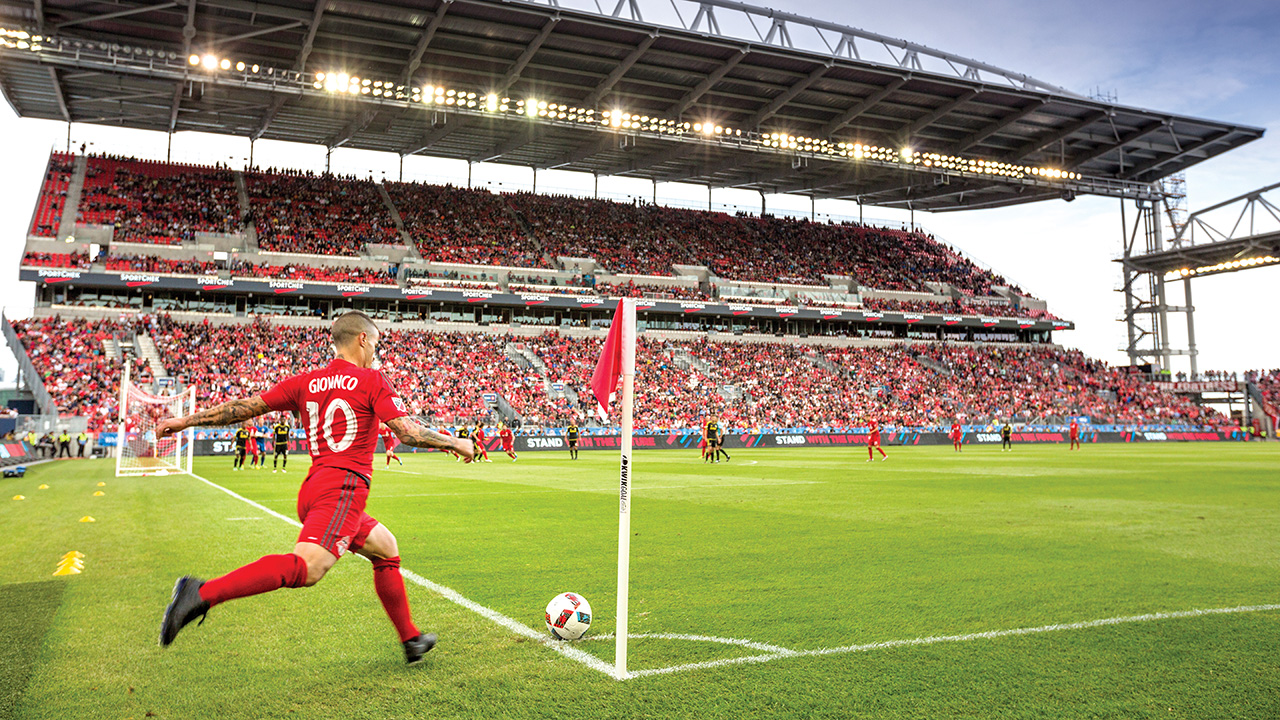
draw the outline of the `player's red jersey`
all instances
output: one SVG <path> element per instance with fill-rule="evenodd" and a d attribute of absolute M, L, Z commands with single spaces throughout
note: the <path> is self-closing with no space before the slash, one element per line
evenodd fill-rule
<path fill-rule="evenodd" d="M 1078 437 L 1079 429 L 1078 422 L 1073 420 L 1070 424 L 1070 429 L 1069 427 L 1070 434 L 1072 438 Z"/>
<path fill-rule="evenodd" d="M 504 449 L 510 449 L 513 445 L 513 432 L 508 428 L 503 428 L 499 434 Z"/>
<path fill-rule="evenodd" d="M 872 421 L 869 425 L 869 434 L 870 432 L 869 442 L 875 443 L 879 443 L 881 439 L 881 431 L 878 422 Z"/>
<path fill-rule="evenodd" d="M 961 427 L 959 423 L 953 423 L 951 427 L 951 434 L 953 438 L 958 438 L 961 434 Z"/>
<path fill-rule="evenodd" d="M 379 431 L 385 448 L 388 452 L 395 447 L 399 442 L 398 436 L 396 434 L 391 428 L 388 427 Z"/>
<path fill-rule="evenodd" d="M 372 471 L 372 458 L 376 445 L 379 423 L 408 415 L 404 403 L 379 370 L 360 368 L 343 359 L 334 359 L 328 366 L 288 378 L 262 395 L 263 399 L 273 411 L 291 411 L 299 414 L 302 427 L 306 428 L 312 460 L 310 476 L 320 469 L 348 470 L 370 478 Z"/>
<path fill-rule="evenodd" d="M 473 438 L 478 442 L 483 442 L 486 438 L 483 428 L 477 427 L 473 434 Z"/>

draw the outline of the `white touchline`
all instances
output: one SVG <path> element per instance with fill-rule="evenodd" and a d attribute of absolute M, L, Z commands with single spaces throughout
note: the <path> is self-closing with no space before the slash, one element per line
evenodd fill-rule
<path fill-rule="evenodd" d="M 1230 614 L 1280 610 L 1280 604 L 1268 604 L 1223 608 L 1199 609 L 1107 618 L 1087 621 L 972 633 L 960 635 L 936 636 L 818 649 L 775 652 L 769 654 L 717 660 L 660 668 L 632 671 L 630 677 L 640 677 L 747 663 L 761 663 L 784 658 L 831 655 L 904 647 L 961 642 L 1071 630 L 1077 630 L 1116 625 L 1223 614 Z"/>
<path fill-rule="evenodd" d="M 518 621 L 466 598 L 456 591 L 427 579 L 402 566 L 401 573 L 404 578 L 492 621 L 518 634 L 538 642 L 564 656 L 612 677 L 616 676 L 613 666 L 588 653 L 533 629 Z M 231 490 L 192 473 L 192 476 L 212 487 L 296 527 L 302 527 L 300 522 L 268 508 Z"/>
<path fill-rule="evenodd" d="M 998 638 L 1183 618 L 1280 610 L 1280 604 L 1255 605 L 1163 612 L 956 635 L 936 636 L 807 650 L 792 650 L 779 646 L 747 640 L 696 635 L 650 633 L 628 634 L 628 638 L 698 641 L 735 645 L 762 651 L 766 654 L 699 662 L 666 667 L 630 671 L 625 679 L 630 679 L 741 664 L 753 664 L 788 658 L 833 655 L 887 649 Z M 614 666 L 565 642 L 556 640 L 516 620 L 468 599 L 452 589 L 429 580 L 402 566 L 401 572 L 406 579 L 490 620 L 517 634 L 536 641 L 562 655 L 617 680 Z M 270 515 L 300 528 L 301 523 L 193 473 L 195 478 Z M 613 635 L 597 635 L 585 639 L 607 640 Z"/>

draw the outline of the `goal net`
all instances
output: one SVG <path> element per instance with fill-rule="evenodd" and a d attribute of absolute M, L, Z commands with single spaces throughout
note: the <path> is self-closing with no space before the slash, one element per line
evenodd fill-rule
<path fill-rule="evenodd" d="M 141 476 L 191 472 L 195 430 L 190 429 L 163 439 L 157 437 L 156 428 L 162 420 L 192 414 L 195 409 L 195 387 L 190 387 L 179 395 L 155 395 L 133 384 L 130 377 L 130 366 L 126 361 L 120 391 L 116 460 L 116 476 Z"/>

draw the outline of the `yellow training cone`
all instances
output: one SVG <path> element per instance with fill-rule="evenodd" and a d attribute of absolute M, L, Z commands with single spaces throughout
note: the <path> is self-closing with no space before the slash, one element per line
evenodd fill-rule
<path fill-rule="evenodd" d="M 97 482 L 97 487 L 105 487 L 107 483 L 103 482 L 99 482 L 98 484 Z"/>
<path fill-rule="evenodd" d="M 26 498 L 22 495 L 15 495 L 12 499 L 16 501 L 17 500 L 23 500 Z"/>
<path fill-rule="evenodd" d="M 56 571 L 52 574 L 56 576 L 78 574 L 82 571 L 84 565 L 83 559 L 85 556 L 77 551 L 70 551 L 59 560 Z"/>
<path fill-rule="evenodd" d="M 103 496 L 106 494 L 102 491 L 96 491 L 94 494 L 94 496 Z"/>
<path fill-rule="evenodd" d="M 41 490 L 48 489 L 50 487 L 46 484 L 42 484 L 37 488 Z"/>
<path fill-rule="evenodd" d="M 90 516 L 83 516 L 78 522 L 86 523 L 97 522 L 94 518 Z"/>

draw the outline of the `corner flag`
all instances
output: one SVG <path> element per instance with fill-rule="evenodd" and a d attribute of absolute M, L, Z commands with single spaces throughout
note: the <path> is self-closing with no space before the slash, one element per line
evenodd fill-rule
<path fill-rule="evenodd" d="M 629 566 L 631 475 L 636 329 L 636 308 L 634 299 L 623 298 L 619 302 L 602 352 L 592 376 L 591 385 L 602 418 L 606 417 L 620 378 L 622 382 L 620 484 L 617 612 L 615 650 L 615 672 L 618 679 L 626 678 Z"/>

